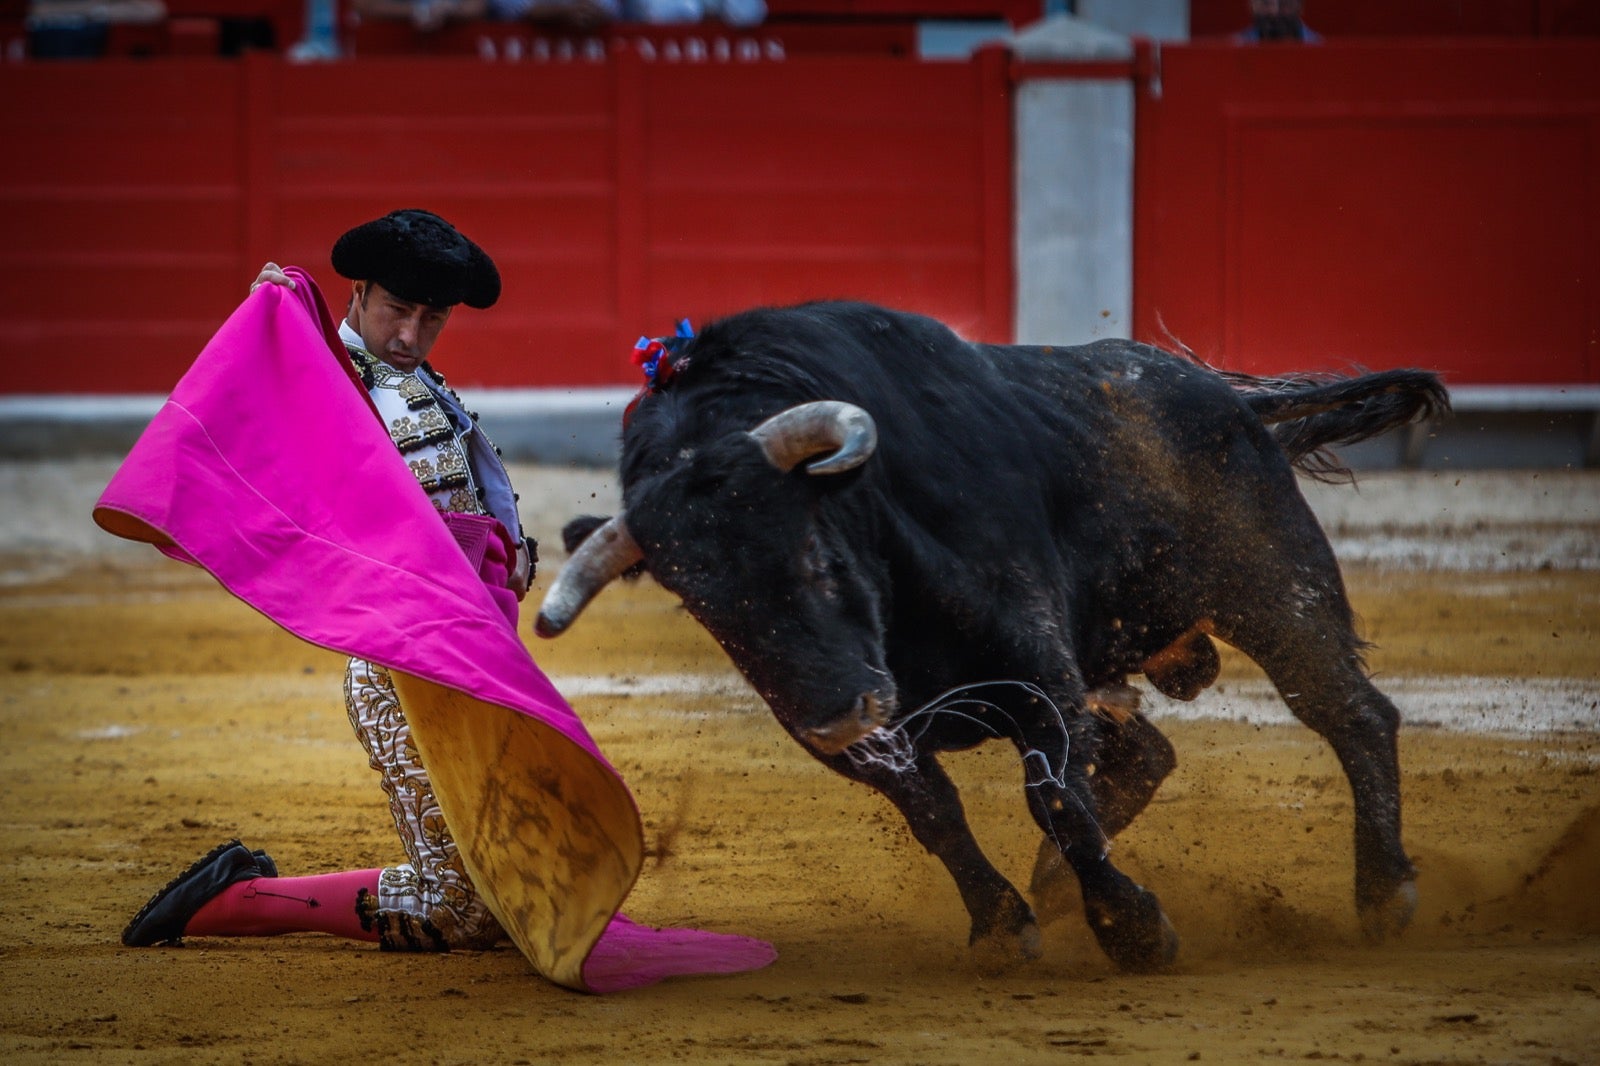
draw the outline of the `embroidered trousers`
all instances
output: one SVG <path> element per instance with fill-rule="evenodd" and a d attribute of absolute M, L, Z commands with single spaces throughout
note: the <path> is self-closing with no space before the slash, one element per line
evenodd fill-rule
<path fill-rule="evenodd" d="M 376 904 L 362 917 L 375 923 L 385 950 L 415 950 L 486 949 L 504 937 L 503 931 L 472 885 L 437 802 L 387 670 L 376 664 L 352 657 L 348 665 L 345 688 L 347 710 L 354 730 L 368 753 L 370 764 L 380 777 L 408 863 L 382 870 Z"/>

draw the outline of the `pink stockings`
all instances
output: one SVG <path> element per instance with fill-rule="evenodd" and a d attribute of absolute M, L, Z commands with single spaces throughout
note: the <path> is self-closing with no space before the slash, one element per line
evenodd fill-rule
<path fill-rule="evenodd" d="M 364 925 L 357 905 L 377 893 L 380 870 L 374 869 L 290 878 L 261 877 L 234 883 L 203 905 L 184 927 L 184 936 L 268 936 L 301 932 L 318 932 L 358 940 L 377 941 L 380 935 L 369 917 Z"/>
<path fill-rule="evenodd" d="M 408 862 L 393 867 L 292 878 L 261 878 L 234 883 L 200 908 L 184 929 L 184 936 L 267 936 L 298 932 L 318 932 L 379 943 L 387 950 L 431 951 L 490 948 L 505 935 L 469 880 L 422 766 L 386 670 L 373 664 L 352 658 L 346 676 L 346 700 L 351 722 L 382 782 Z"/>

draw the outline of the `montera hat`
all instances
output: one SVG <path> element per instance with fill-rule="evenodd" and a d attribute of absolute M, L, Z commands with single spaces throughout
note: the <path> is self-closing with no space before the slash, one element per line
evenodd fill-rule
<path fill-rule="evenodd" d="M 347 279 L 371 281 L 404 301 L 441 307 L 462 303 L 481 310 L 495 303 L 501 292 L 501 278 L 490 256 L 443 218 L 428 211 L 406 208 L 358 226 L 339 237 L 330 255 L 334 269 Z"/>

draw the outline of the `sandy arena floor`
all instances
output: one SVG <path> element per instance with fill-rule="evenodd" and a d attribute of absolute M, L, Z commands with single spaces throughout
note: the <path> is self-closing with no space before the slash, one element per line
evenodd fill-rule
<path fill-rule="evenodd" d="M 87 514 L 113 463 L 0 464 L 0 765 L 0 1056 L 5 1062 L 160 1063 L 1023 1063 L 1102 1056 L 1129 1063 L 1331 1060 L 1385 1063 L 1600 1063 L 1600 474 L 1387 474 L 1364 477 L 1360 490 L 1307 488 L 1341 552 L 1379 680 L 1408 716 L 1402 739 L 1406 841 L 1421 871 L 1419 915 L 1402 941 L 1376 948 L 1361 943 L 1353 910 L 1349 791 L 1328 749 L 1288 717 L 1252 666 L 1230 657 L 1221 684 L 1192 705 L 1148 702 L 1177 745 L 1181 766 L 1117 846 L 1122 866 L 1158 893 L 1184 941 L 1179 965 L 1161 976 L 1123 976 L 1098 953 L 1072 901 L 1049 900 L 1045 959 L 999 978 L 978 973 L 965 950 L 966 918 L 949 880 L 878 796 L 829 774 L 784 737 L 713 644 L 652 584 L 608 590 L 567 638 L 530 644 L 636 791 L 654 854 L 625 910 L 637 920 L 757 934 L 778 945 L 780 961 L 753 976 L 683 980 L 607 999 L 574 994 L 542 982 L 515 950 L 405 957 L 323 937 L 190 941 L 183 949 L 123 950 L 118 933 L 148 895 L 199 854 L 232 835 L 271 852 L 286 875 L 385 864 L 398 858 L 384 802 L 338 701 L 342 660 L 289 638 L 195 571 L 97 533 Z M 980 840 L 1017 884 L 1026 886 L 1037 837 L 1023 806 L 1015 755 L 995 746 L 949 759 Z M 531 468 L 515 472 L 554 573 L 560 521 L 581 510 L 609 511 L 616 495 L 606 473 Z"/>

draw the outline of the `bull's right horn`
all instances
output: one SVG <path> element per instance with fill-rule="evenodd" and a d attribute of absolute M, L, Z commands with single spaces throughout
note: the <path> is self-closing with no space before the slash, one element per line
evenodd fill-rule
<path fill-rule="evenodd" d="M 816 401 L 791 407 L 769 418 L 748 432 L 760 445 L 769 462 L 780 471 L 787 472 L 806 459 L 825 452 L 830 454 L 807 465 L 807 474 L 828 475 L 841 473 L 861 465 L 873 454 L 877 443 L 875 422 L 867 411 L 855 405 L 839 401 Z"/>
<path fill-rule="evenodd" d="M 643 557 L 643 552 L 627 529 L 625 515 L 619 513 L 597 528 L 578 548 L 560 570 L 543 600 L 534 627 L 539 636 L 548 638 L 557 636 L 566 630 L 598 592 Z"/>

